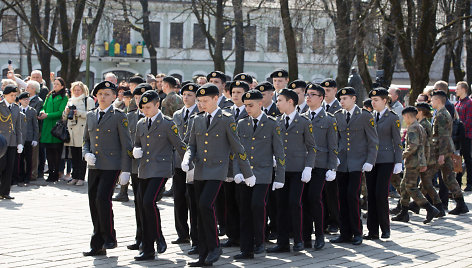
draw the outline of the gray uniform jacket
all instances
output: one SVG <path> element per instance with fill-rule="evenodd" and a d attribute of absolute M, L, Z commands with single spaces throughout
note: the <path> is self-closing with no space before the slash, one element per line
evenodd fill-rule
<path fill-rule="evenodd" d="M 179 137 L 183 140 L 189 128 L 189 123 L 191 116 L 199 112 L 198 108 L 196 105 L 193 110 L 189 112 L 189 115 L 186 122 L 184 119 L 185 115 L 184 111 L 185 107 L 180 109 L 173 114 L 173 121 L 175 125 L 176 125 L 178 129 Z M 174 151 L 174 163 L 175 168 L 180 168 L 182 159 L 179 154 Z"/>
<path fill-rule="evenodd" d="M 340 105 L 338 100 L 335 100 L 331 106 L 330 106 L 328 110 L 326 108 L 327 103 L 324 103 L 323 107 L 326 112 L 329 113 L 333 114 L 339 110 L 342 109 L 341 105 Z"/>
<path fill-rule="evenodd" d="M 190 155 L 190 160 L 195 163 L 195 167 L 194 180 L 217 180 L 222 181 L 226 179 L 229 165 L 229 157 L 232 151 L 235 155 L 235 158 L 239 163 L 240 170 L 244 177 L 247 178 L 253 175 L 246 153 L 236 133 L 237 127 L 232 114 L 222 110 L 218 110 L 207 129 L 206 123 L 207 119 L 206 114 L 202 112 L 198 114 L 194 117 L 190 132 L 190 138 L 188 148 Z"/>
<path fill-rule="evenodd" d="M 123 172 L 131 172 L 132 145 L 128 125 L 128 120 L 125 114 L 121 111 L 111 106 L 107 112 L 103 116 L 99 123 L 98 120 L 99 109 L 95 109 L 87 113 L 86 126 L 84 130 L 84 144 L 82 150 L 82 155 L 89 153 L 95 154 L 96 162 L 94 166 L 88 165 L 89 169 L 110 170 L 120 170 Z"/>
<path fill-rule="evenodd" d="M 135 147 L 140 147 L 143 151 L 143 156 L 140 160 L 138 174 L 138 178 L 142 179 L 155 178 L 157 177 L 168 178 L 172 177 L 174 172 L 173 163 L 173 152 L 174 148 L 182 158 L 186 150 L 185 144 L 181 141 L 177 127 L 170 117 L 164 116 L 161 112 L 156 118 L 148 130 L 148 118 L 144 118 L 138 121 L 136 129 Z"/>
<path fill-rule="evenodd" d="M 135 141 L 136 131 L 136 127 L 139 120 L 139 114 L 138 110 L 136 110 L 131 112 L 127 113 L 128 123 L 128 129 L 129 129 L 132 146 L 134 147 Z M 132 156 L 132 169 L 131 173 L 134 174 L 138 174 L 138 170 L 139 164 L 140 159 L 136 159 Z"/>
<path fill-rule="evenodd" d="M 11 104 L 11 111 L 7 106 L 5 100 L 0 101 L 0 134 L 4 136 L 7 142 L 8 147 L 9 146 L 15 147 L 19 144 L 23 144 L 24 142 L 22 132 L 22 121 L 24 122 L 21 117 L 19 108 L 17 104 Z"/>
<path fill-rule="evenodd" d="M 375 163 L 402 163 L 402 153 L 403 149 L 402 147 L 400 129 L 401 131 L 401 124 L 398 115 L 394 112 L 388 109 L 380 118 L 376 123 L 376 128 L 378 136 L 379 142 L 377 158 Z M 378 112 L 375 111 L 373 115 L 375 119 Z"/>
<path fill-rule="evenodd" d="M 233 100 L 228 99 L 223 95 L 221 100 L 219 104 L 217 105 L 221 108 L 229 107 L 234 105 L 235 104 L 231 101 Z"/>
<path fill-rule="evenodd" d="M 266 114 L 271 116 L 276 117 L 280 115 L 281 115 L 281 114 L 277 107 L 275 102 L 272 103 L 272 104 L 266 113 Z"/>
<path fill-rule="evenodd" d="M 300 112 L 299 110 L 299 114 L 301 114 L 301 115 L 305 113 L 307 110 L 308 112 L 309 107 L 306 103 L 305 101 L 305 104 L 303 108 L 302 108 Z M 298 105 L 296 109 L 297 109 L 298 112 Z"/>
<path fill-rule="evenodd" d="M 234 105 L 230 107 L 226 107 L 226 109 L 224 109 L 232 114 L 235 120 L 235 122 L 237 122 L 242 119 L 248 116 L 247 112 L 245 108 L 241 112 L 241 108 L 238 117 L 236 117 L 236 109 Z M 233 167 L 234 167 L 233 160 L 235 156 L 234 152 L 233 154 L 230 155 L 229 167 L 227 177 L 234 177 L 237 173 L 234 172 Z"/>
<path fill-rule="evenodd" d="M 326 113 L 324 109 L 321 110 L 312 121 L 313 129 L 313 133 L 315 141 L 315 147 L 316 151 L 315 162 L 314 167 L 319 168 L 326 169 L 335 170 L 337 166 L 338 142 L 337 124 L 333 114 Z M 312 116 L 309 109 L 304 115 L 309 118 Z"/>
<path fill-rule="evenodd" d="M 237 128 L 241 143 L 246 151 L 253 172 L 256 178 L 256 184 L 269 184 L 272 182 L 273 162 L 273 157 L 274 155 L 277 163 L 275 179 L 275 182 L 285 183 L 285 159 L 280 127 L 278 125 L 275 118 L 269 117 L 263 113 L 255 132 L 253 119 L 249 116 L 243 119 L 239 120 Z M 233 161 L 235 174 L 241 173 L 239 167 L 238 161 Z"/>
<path fill-rule="evenodd" d="M 302 172 L 305 167 L 314 167 L 315 157 L 315 142 L 313 134 L 313 127 L 309 119 L 296 113 L 293 120 L 287 130 L 285 127 L 285 115 L 281 115 L 277 119 L 278 124 L 281 129 L 282 138 L 284 143 L 284 147 L 286 163 L 286 172 Z"/>
<path fill-rule="evenodd" d="M 38 115 L 40 114 L 38 113 L 42 110 L 44 102 L 43 101 L 38 95 L 35 95 L 35 96 L 31 98 L 29 105 L 30 107 L 34 108 Z"/>
<path fill-rule="evenodd" d="M 37 113 L 35 109 L 29 106 L 28 106 L 24 112 L 25 116 L 23 136 L 25 141 L 39 141 L 39 128 L 38 124 Z M 22 107 L 21 110 L 23 109 Z"/>
<path fill-rule="evenodd" d="M 361 171 L 364 164 L 367 163 L 374 165 L 376 160 L 379 141 L 373 117 L 371 113 L 365 109 L 361 109 L 356 104 L 356 106 L 348 124 L 346 120 L 347 111 L 343 109 L 337 111 L 334 115 L 337 121 L 338 127 L 338 144 L 339 152 L 338 157 L 341 162 L 336 171 L 343 172 L 348 172 Z"/>

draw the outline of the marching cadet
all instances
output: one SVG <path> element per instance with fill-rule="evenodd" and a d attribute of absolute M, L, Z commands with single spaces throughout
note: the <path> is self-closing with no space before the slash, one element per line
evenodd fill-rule
<path fill-rule="evenodd" d="M 440 170 L 442 174 L 443 181 L 456 202 L 456 208 L 450 211 L 449 214 L 457 215 L 469 212 L 466 204 L 465 204 L 462 191 L 453 173 L 453 164 L 451 155 L 454 153 L 454 146 L 451 135 L 452 135 L 452 119 L 449 113 L 445 107 L 445 104 L 447 100 L 447 94 L 443 91 L 439 90 L 434 92 L 431 101 L 432 106 L 436 111 L 433 123 L 432 139 L 433 143 L 430 150 L 431 156 L 437 158 L 437 165 L 435 165 L 436 172 L 430 174 L 434 174 Z"/>
<path fill-rule="evenodd" d="M 369 94 L 374 111 L 375 127 L 377 131 L 379 143 L 377 155 L 374 165 L 371 171 L 365 173 L 368 199 L 368 210 L 367 227 L 369 231 L 368 235 L 364 235 L 364 239 L 371 240 L 379 238 L 379 226 L 382 233 L 381 238 L 390 238 L 390 229 L 389 210 L 388 195 L 389 181 L 392 174 L 399 174 L 402 170 L 402 148 L 400 132 L 401 127 L 398 115 L 386 106 L 389 100 L 388 91 L 383 88 L 374 88 Z"/>
<path fill-rule="evenodd" d="M 17 153 L 21 154 L 23 150 L 23 142 L 24 142 L 21 130 L 22 126 L 20 113 L 20 109 L 15 102 L 18 93 L 18 89 L 16 85 L 9 84 L 3 90 L 3 99 L 0 103 L 0 134 L 4 136 L 7 142 L 8 147 L 5 154 L 0 159 L 0 199 L 5 199 L 10 200 L 15 198 L 10 195 L 11 182 L 13 173 L 14 162 Z"/>
<path fill-rule="evenodd" d="M 178 110 L 180 109 L 184 106 L 181 95 L 180 97 L 175 90 L 178 85 L 178 84 L 177 80 L 173 77 L 171 76 L 167 76 L 163 78 L 163 90 L 166 95 L 166 97 L 162 102 L 162 107 L 161 109 L 163 114 L 171 117 Z"/>
<path fill-rule="evenodd" d="M 433 218 L 439 214 L 439 210 L 432 206 L 417 187 L 417 182 L 420 172 L 426 171 L 427 165 L 424 150 L 424 145 L 426 141 L 426 133 L 416 119 L 417 109 L 411 106 L 403 109 L 402 113 L 403 121 L 408 127 L 405 142 L 405 146 L 402 157 L 403 157 L 405 165 L 405 170 L 403 179 L 401 183 L 401 211 L 397 216 L 392 218 L 393 221 L 409 222 L 408 207 L 410 198 L 411 196 L 418 206 L 425 208 L 427 211 L 427 215 L 423 223 L 429 223 Z"/>
<path fill-rule="evenodd" d="M 275 90 L 275 93 L 273 97 L 273 101 L 277 103 L 277 99 L 278 95 L 282 89 L 287 88 L 287 85 L 289 81 L 289 74 L 287 70 L 281 68 L 274 70 L 270 75 L 271 80 L 272 78 L 272 83 Z"/>
<path fill-rule="evenodd" d="M 285 172 L 285 184 L 275 181 L 272 186 L 273 190 L 279 189 L 276 194 L 278 219 L 277 230 L 278 232 L 277 245 L 266 250 L 270 253 L 290 252 L 289 237 L 290 229 L 292 229 L 294 240 L 293 251 L 300 251 L 304 249 L 302 230 L 303 215 L 302 208 L 302 197 L 305 184 L 310 181 L 315 159 L 315 143 L 313 135 L 313 127 L 309 119 L 299 114 L 296 110 L 296 106 L 298 103 L 298 96 L 294 91 L 287 89 L 283 89 L 277 98 L 277 105 L 283 115 L 278 117 L 277 121 L 281 129 L 284 145 L 286 163 Z"/>
<path fill-rule="evenodd" d="M 137 197 L 140 208 L 140 217 L 142 225 L 142 250 L 139 255 L 134 257 L 137 261 L 154 259 L 155 253 L 154 242 L 158 243 L 158 253 L 164 253 L 167 247 L 162 233 L 160 213 L 157 207 L 157 196 L 159 192 L 164 186 L 168 178 L 173 176 L 173 152 L 174 148 L 182 158 L 186 150 L 186 146 L 181 140 L 178 132 L 178 128 L 173 122 L 171 118 L 163 115 L 159 108 L 159 100 L 158 93 L 152 89 L 144 93 L 139 102 L 139 107 L 146 117 L 139 120 L 136 129 L 136 136 L 133 151 L 133 155 L 136 159 L 140 159 L 138 171 L 139 188 Z"/>
<path fill-rule="evenodd" d="M 181 168 L 181 157 L 176 153 L 174 153 L 175 157 L 174 159 L 175 163 L 174 168 L 173 184 L 174 192 L 174 209 L 175 227 L 179 238 L 171 243 L 176 244 L 190 243 L 189 234 L 193 236 L 192 239 L 193 244 L 197 245 L 198 239 L 196 236 L 196 230 L 189 230 L 188 221 L 189 208 L 186 195 L 187 190 L 186 181 L 187 174 Z M 178 129 L 180 137 L 183 141 L 187 132 L 190 118 L 193 115 L 199 112 L 196 102 L 196 92 L 199 87 L 196 83 L 188 83 L 181 88 L 180 93 L 184 103 L 184 107 L 174 113 L 173 120 Z"/>
<path fill-rule="evenodd" d="M 371 113 L 366 110 L 359 108 L 356 104 L 357 97 L 355 89 L 351 87 L 346 87 L 339 90 L 336 95 L 340 101 L 342 109 L 334 113 L 337 122 L 339 137 L 339 152 L 338 156 L 340 163 L 337 169 L 336 177 L 338 182 L 339 192 L 340 220 L 340 235 L 335 239 L 330 240 L 331 243 L 347 243 L 352 242 L 353 246 L 362 244 L 362 222 L 360 216 L 359 197 L 360 199 L 361 178 L 362 172 L 371 172 L 377 156 L 378 143 L 378 138 L 373 117 Z"/>
<path fill-rule="evenodd" d="M 112 82 L 104 81 L 96 85 L 92 93 L 97 99 L 99 104 L 98 108 L 88 112 L 86 122 L 84 133 L 84 144 L 82 150 L 82 154 L 88 165 L 88 192 L 90 212 L 94 228 L 90 244 L 90 250 L 82 254 L 86 256 L 106 255 L 106 249 L 112 249 L 117 247 L 116 233 L 114 229 L 112 203 L 111 199 L 116 182 L 119 176 L 120 184 L 125 185 L 129 180 L 131 168 L 131 143 L 130 134 L 128 128 L 128 121 L 125 114 L 119 110 L 115 109 L 112 104 L 117 95 L 117 88 Z"/>
<path fill-rule="evenodd" d="M 339 210 L 339 205 L 338 196 L 339 198 L 338 183 L 336 179 L 332 181 L 326 181 L 325 186 L 323 190 L 323 197 L 325 212 L 325 229 L 327 233 L 337 233 L 339 228 L 340 223 Z M 325 97 L 323 105 L 325 112 L 333 114 L 337 111 L 341 109 L 341 107 L 336 97 L 337 89 L 336 82 L 333 78 L 329 78 L 322 81 L 321 85 L 325 91 Z"/>
<path fill-rule="evenodd" d="M 304 81 L 300 80 L 297 80 L 293 81 L 288 84 L 288 88 L 293 90 L 293 91 L 297 93 L 298 97 L 298 104 L 296 108 L 297 112 L 301 114 L 305 113 L 308 109 L 309 108 L 305 100 L 305 92 L 307 85 L 308 84 Z"/>
<path fill-rule="evenodd" d="M 266 115 L 269 115 L 275 117 L 281 114 L 277 107 L 275 102 L 273 100 L 274 93 L 275 89 L 271 83 L 269 82 L 262 82 L 255 87 L 255 89 L 261 92 L 263 96 L 262 103 L 262 109 Z"/>
<path fill-rule="evenodd" d="M 315 221 L 315 234 L 316 238 L 314 247 L 316 251 L 323 248 L 325 244 L 324 237 L 324 229 L 323 220 L 324 222 L 322 192 L 324 187 L 325 181 L 333 181 L 336 176 L 338 143 L 337 138 L 337 125 L 336 120 L 333 115 L 325 112 L 322 105 L 324 99 L 325 93 L 324 89 L 319 84 L 309 84 L 306 89 L 306 102 L 309 109 L 304 115 L 310 119 L 313 126 L 313 134 L 316 145 L 316 155 L 314 165 L 312 172 L 312 179 L 307 184 L 307 188 L 303 194 L 303 220 L 304 248 L 312 248 L 311 236 L 313 228 L 313 217 Z"/>
<path fill-rule="evenodd" d="M 38 145 L 39 135 L 39 128 L 38 124 L 37 113 L 35 109 L 29 105 L 30 101 L 28 92 L 22 92 L 18 97 L 19 103 L 21 104 L 20 108 L 21 112 L 25 115 L 25 123 L 21 125 L 24 129 L 22 134 L 24 139 L 24 151 L 20 154 L 19 163 L 19 177 L 25 185 L 29 184 L 31 178 L 32 172 L 32 148 Z"/>
<path fill-rule="evenodd" d="M 250 90 L 242 96 L 245 105 L 249 116 L 239 120 L 237 129 L 241 142 L 245 149 L 253 172 L 258 181 L 252 181 L 246 180 L 245 185 L 241 183 L 244 179 L 239 169 L 238 161 L 234 161 L 234 180 L 237 184 L 241 184 L 238 191 L 239 196 L 240 224 L 243 228 L 240 229 L 240 253 L 233 258 L 238 259 L 250 259 L 254 258 L 254 254 L 260 254 L 265 252 L 264 242 L 265 236 L 266 205 L 270 188 L 272 182 L 273 162 L 273 156 L 277 164 L 275 181 L 283 184 L 285 181 L 285 158 L 280 128 L 274 118 L 268 116 L 261 111 L 263 97 L 260 91 L 254 90 Z"/>
<path fill-rule="evenodd" d="M 210 265 L 217 261 L 222 253 L 218 236 L 215 215 L 215 201 L 222 183 L 226 179 L 229 162 L 229 156 L 233 153 L 243 175 L 247 181 L 255 181 L 256 179 L 251 170 L 247 155 L 236 133 L 236 125 L 232 114 L 221 110 L 218 106 L 219 88 L 209 82 L 197 90 L 197 98 L 202 108 L 202 112 L 195 116 L 190 132 L 190 138 L 187 151 L 182 162 L 182 169 L 186 172 L 190 170 L 189 164 L 193 161 L 195 161 L 194 184 L 198 210 L 199 261 L 188 264 L 192 267 L 199 267 L 205 265 Z"/>
<path fill-rule="evenodd" d="M 218 87 L 219 91 L 218 105 L 221 109 L 222 108 L 228 107 L 233 105 L 233 102 L 229 99 L 228 99 L 223 95 L 225 84 L 227 79 L 225 74 L 222 72 L 218 71 L 214 71 L 207 75 L 207 80 L 208 82 L 213 84 Z"/>

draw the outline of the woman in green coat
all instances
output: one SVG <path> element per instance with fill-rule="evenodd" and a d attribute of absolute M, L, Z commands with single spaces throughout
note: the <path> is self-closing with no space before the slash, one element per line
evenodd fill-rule
<path fill-rule="evenodd" d="M 56 125 L 57 121 L 61 119 L 63 111 L 65 110 L 68 100 L 66 93 L 65 81 L 62 78 L 58 77 L 54 81 L 53 86 L 53 90 L 49 92 L 44 103 L 43 109 L 40 112 L 38 119 L 43 120 L 43 125 L 41 133 L 40 142 L 43 143 L 46 150 L 46 157 L 48 162 L 49 174 L 47 181 L 52 182 L 58 181 L 59 177 L 59 169 L 63 147 L 63 142 L 60 140 L 52 136 L 51 132 L 52 128 Z"/>

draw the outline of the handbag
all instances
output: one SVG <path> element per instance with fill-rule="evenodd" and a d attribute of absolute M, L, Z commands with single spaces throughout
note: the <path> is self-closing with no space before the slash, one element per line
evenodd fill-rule
<path fill-rule="evenodd" d="M 462 160 L 462 159 L 461 155 L 453 154 L 452 153 L 453 167 L 453 171 L 456 173 L 463 173 Z"/>
<path fill-rule="evenodd" d="M 51 129 L 51 135 L 56 138 L 66 143 L 70 141 L 70 134 L 67 128 L 67 121 L 60 120 L 58 121 L 57 121 L 55 126 Z"/>

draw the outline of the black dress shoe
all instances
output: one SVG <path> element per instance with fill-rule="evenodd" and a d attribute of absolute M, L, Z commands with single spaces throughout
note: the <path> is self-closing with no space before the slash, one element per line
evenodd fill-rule
<path fill-rule="evenodd" d="M 265 252 L 265 246 L 266 245 L 262 244 L 258 246 L 255 246 L 254 250 L 254 254 L 261 254 Z"/>
<path fill-rule="evenodd" d="M 106 255 L 106 250 L 104 249 L 90 249 L 89 251 L 85 252 L 83 252 L 83 256 L 101 256 Z"/>
<path fill-rule="evenodd" d="M 338 237 L 334 239 L 330 239 L 330 242 L 333 243 L 347 243 L 351 242 L 351 240 L 346 238 L 342 236 L 338 236 Z"/>
<path fill-rule="evenodd" d="M 232 239 L 228 239 L 228 240 L 220 245 L 223 247 L 235 247 L 239 246 L 239 242 Z"/>
<path fill-rule="evenodd" d="M 216 248 L 210 251 L 207 256 L 204 263 L 207 264 L 211 264 L 215 263 L 219 259 L 222 254 L 222 250 L 221 247 L 216 247 Z"/>
<path fill-rule="evenodd" d="M 139 250 L 139 245 L 138 243 L 134 243 L 134 244 L 129 245 L 126 247 L 130 250 Z"/>
<path fill-rule="evenodd" d="M 390 231 L 386 231 L 388 232 L 383 232 L 381 236 L 381 238 L 386 239 L 390 238 Z"/>
<path fill-rule="evenodd" d="M 316 238 L 314 246 L 315 250 L 319 250 L 323 248 L 325 245 L 324 237 L 318 237 L 320 238 Z"/>
<path fill-rule="evenodd" d="M 199 251 L 198 246 L 192 246 L 192 248 L 188 251 L 188 255 L 194 255 L 199 254 Z"/>
<path fill-rule="evenodd" d="M 212 266 L 212 264 L 206 263 L 203 261 L 202 261 L 198 260 L 200 261 L 188 263 L 188 266 L 191 267 L 201 267 Z"/>
<path fill-rule="evenodd" d="M 312 248 L 312 242 L 310 241 L 308 242 L 304 242 L 304 248 L 309 249 L 307 248 Z"/>
<path fill-rule="evenodd" d="M 299 243 L 295 243 L 293 247 L 293 251 L 296 252 L 298 252 L 304 250 L 304 246 L 302 242 L 297 242 Z"/>
<path fill-rule="evenodd" d="M 189 238 L 178 238 L 177 240 L 170 242 L 173 244 L 186 244 L 190 243 L 190 242 Z"/>
<path fill-rule="evenodd" d="M 352 240 L 352 244 L 355 245 L 361 245 L 363 240 L 362 237 L 363 236 L 358 235 L 360 236 L 354 236 Z"/>
<path fill-rule="evenodd" d="M 105 243 L 103 246 L 104 249 L 113 249 L 117 247 L 117 242 L 107 242 L 109 243 Z"/>
<path fill-rule="evenodd" d="M 337 233 L 339 228 L 337 227 L 339 226 L 334 225 L 330 225 L 328 229 L 328 232 L 332 234 L 335 233 Z"/>
<path fill-rule="evenodd" d="M 4 199 L 11 200 L 15 198 L 9 195 L 2 195 L 1 198 Z"/>
<path fill-rule="evenodd" d="M 266 249 L 267 253 L 279 253 L 290 252 L 290 246 L 288 245 L 278 245 L 277 243 L 277 245 L 271 248 Z"/>
<path fill-rule="evenodd" d="M 278 236 L 277 235 L 275 232 L 271 232 L 266 238 L 268 241 L 271 240 L 276 240 Z"/>
<path fill-rule="evenodd" d="M 161 238 L 157 244 L 158 253 L 161 254 L 165 252 L 167 248 L 167 245 L 165 239 Z"/>
<path fill-rule="evenodd" d="M 364 234 L 363 239 L 370 240 L 377 240 L 379 239 L 379 235 L 377 234 L 378 235 L 371 234 L 369 233 L 368 235 L 365 235 Z"/>
<path fill-rule="evenodd" d="M 133 258 L 137 261 L 154 260 L 155 258 L 155 252 L 148 252 L 150 253 L 141 252 L 141 253 Z"/>
<path fill-rule="evenodd" d="M 225 227 L 219 227 L 218 232 L 218 236 L 224 236 L 226 234 L 225 229 Z"/>
<path fill-rule="evenodd" d="M 254 253 L 252 253 L 242 252 L 234 256 L 234 259 L 238 260 L 249 259 L 254 259 Z"/>

